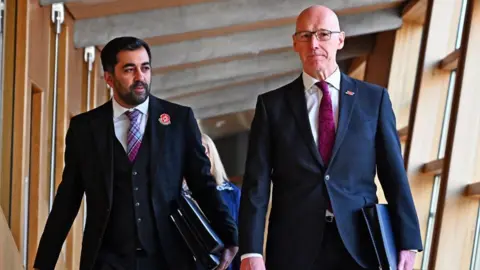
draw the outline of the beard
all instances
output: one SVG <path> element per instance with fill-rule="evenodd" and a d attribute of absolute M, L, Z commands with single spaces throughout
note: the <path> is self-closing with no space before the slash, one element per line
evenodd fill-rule
<path fill-rule="evenodd" d="M 141 81 L 137 81 L 128 87 L 124 87 L 124 86 L 119 83 L 121 82 L 116 81 L 115 84 L 115 88 L 118 96 L 121 100 L 124 103 L 131 106 L 136 106 L 142 103 L 146 100 L 150 93 L 150 85 L 146 83 Z M 138 87 L 143 87 L 143 91 L 141 93 L 137 93 L 134 89 Z"/>

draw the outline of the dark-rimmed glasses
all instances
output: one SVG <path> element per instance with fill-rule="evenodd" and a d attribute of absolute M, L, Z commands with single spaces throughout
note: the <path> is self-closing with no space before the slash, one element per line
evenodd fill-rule
<path fill-rule="evenodd" d="M 326 41 L 330 40 L 331 36 L 331 34 L 337 34 L 343 32 L 341 31 L 332 31 L 324 29 L 319 29 L 321 30 L 313 31 L 303 31 L 295 32 L 294 34 L 294 38 L 296 41 L 303 42 L 309 42 L 311 39 L 313 35 L 320 41 Z"/>

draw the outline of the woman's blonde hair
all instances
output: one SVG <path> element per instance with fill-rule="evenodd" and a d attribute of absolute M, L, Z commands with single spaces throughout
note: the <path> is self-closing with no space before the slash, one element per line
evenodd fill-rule
<path fill-rule="evenodd" d="M 214 143 L 212 139 L 207 135 L 203 133 L 202 134 L 202 140 L 205 145 L 206 149 L 206 150 L 209 154 L 211 163 L 211 171 L 216 181 L 217 185 L 221 185 L 225 183 L 224 182 L 228 180 L 228 178 L 222 162 L 220 156 Z"/>

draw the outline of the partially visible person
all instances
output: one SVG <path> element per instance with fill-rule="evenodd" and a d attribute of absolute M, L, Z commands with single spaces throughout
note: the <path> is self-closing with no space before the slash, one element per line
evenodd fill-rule
<path fill-rule="evenodd" d="M 242 187 L 239 233 L 242 270 L 313 270 L 343 270 L 378 269 L 375 253 L 361 213 L 361 208 L 378 203 L 375 180 L 376 172 L 389 206 L 394 236 L 398 250 L 398 270 L 413 270 L 416 252 L 423 249 L 419 223 L 402 157 L 394 113 L 387 89 L 380 86 L 354 79 L 341 72 L 336 61 L 337 51 L 344 47 L 345 33 L 341 30 L 337 15 L 330 8 L 323 6 L 312 6 L 302 11 L 297 18 L 295 32 L 292 36 L 293 48 L 300 58 L 303 70 L 295 80 L 288 84 L 259 96 L 250 132 L 248 153 Z M 270 197 L 272 201 L 269 219 L 266 253 L 266 267 L 263 258 L 263 249 L 266 217 Z"/>
<path fill-rule="evenodd" d="M 217 190 L 220 191 L 221 196 L 228 207 L 230 214 L 238 225 L 238 219 L 240 202 L 241 192 L 237 186 L 230 182 L 228 178 L 224 167 L 217 149 L 212 139 L 206 134 L 202 133 L 202 143 L 205 149 L 205 153 L 209 159 L 211 164 L 211 172 L 216 182 L 217 186 Z M 236 270 L 240 269 L 240 256 L 236 256 L 227 270 Z M 183 187 L 186 192 L 191 193 L 186 182 L 184 181 Z"/>
<path fill-rule="evenodd" d="M 54 269 L 66 237 L 79 210 L 83 196 L 87 198 L 87 219 L 82 244 L 79 270 L 192 270 L 195 266 L 194 260 L 170 218 L 170 205 L 180 196 L 182 177 L 186 179 L 197 201 L 226 246 L 218 269 L 225 270 L 237 253 L 237 227 L 217 189 L 215 180 L 210 173 L 210 164 L 201 142 L 201 135 L 192 109 L 157 98 L 150 94 L 151 84 L 151 53 L 147 43 L 134 37 L 118 37 L 106 44 L 101 53 L 105 81 L 114 91 L 113 98 L 100 107 L 72 118 L 66 137 L 65 156 L 65 166 L 61 183 L 39 244 L 34 265 L 34 269 L 45 270 Z"/>
<path fill-rule="evenodd" d="M 229 208 L 230 214 L 238 225 L 238 217 L 240 201 L 241 193 L 240 189 L 230 182 L 228 178 L 224 167 L 217 149 L 212 139 L 207 135 L 203 133 L 202 136 L 202 143 L 205 148 L 205 152 L 210 160 L 211 164 L 211 173 L 215 179 L 217 184 L 217 190 L 221 191 L 220 193 L 225 202 Z"/>

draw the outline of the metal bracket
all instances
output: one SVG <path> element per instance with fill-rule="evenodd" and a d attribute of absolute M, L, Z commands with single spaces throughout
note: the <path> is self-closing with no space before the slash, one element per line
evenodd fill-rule
<path fill-rule="evenodd" d="M 93 46 L 89 46 L 84 49 L 84 61 L 88 63 L 88 71 L 92 71 L 93 67 L 93 64 L 95 60 L 95 47 Z"/>
<path fill-rule="evenodd" d="M 61 31 L 61 24 L 63 24 L 65 16 L 65 11 L 63 3 L 54 3 L 56 4 L 52 4 L 52 11 L 51 16 L 52 22 L 56 24 L 57 28 L 57 33 L 58 35 Z"/>
<path fill-rule="evenodd" d="M 2 1 L 4 0 L 0 1 L 0 20 L 4 17 L 5 5 L 4 1 Z M 4 24 L 2 20 L 2 22 L 0 26 L 2 27 L 2 29 L 0 29 L 0 33 L 3 32 L 3 24 Z"/>
<path fill-rule="evenodd" d="M 64 12 L 65 12 L 63 3 L 54 3 L 56 4 L 52 4 L 52 22 L 55 23 L 58 21 L 61 25 L 64 21 Z"/>

